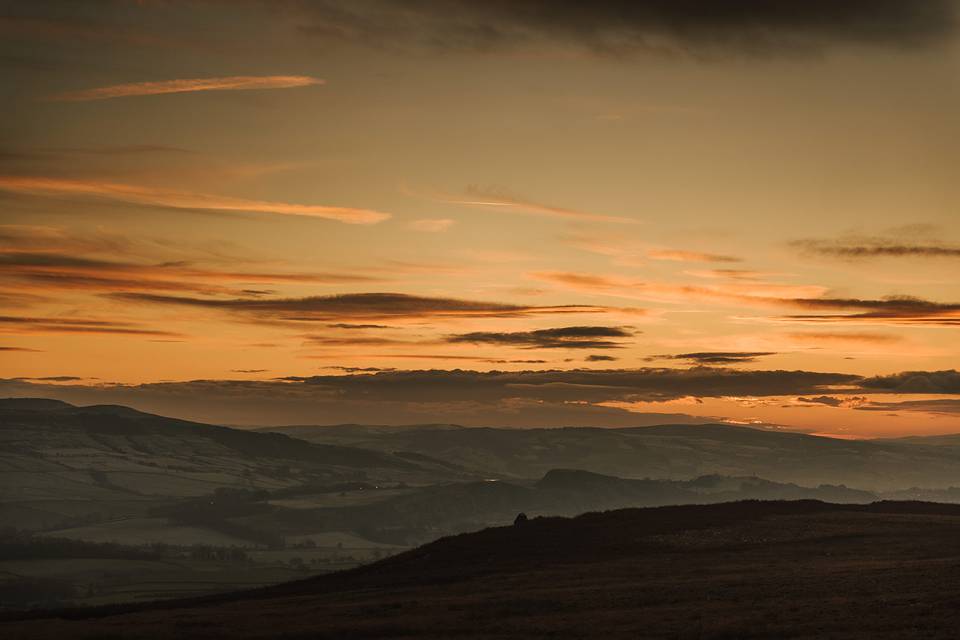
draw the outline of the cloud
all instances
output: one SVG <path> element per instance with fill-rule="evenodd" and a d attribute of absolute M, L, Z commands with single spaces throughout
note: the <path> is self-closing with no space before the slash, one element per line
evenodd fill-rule
<path fill-rule="evenodd" d="M 327 328 L 343 329 L 354 330 L 377 329 L 388 329 L 393 328 L 387 325 L 370 324 L 340 323 L 327 324 Z"/>
<path fill-rule="evenodd" d="M 960 258 L 960 246 L 931 242 L 905 242 L 901 239 L 878 237 L 855 237 L 838 240 L 823 240 L 811 239 L 795 241 L 791 244 L 806 253 L 827 257 L 854 260 L 890 257 L 895 258 Z"/>
<path fill-rule="evenodd" d="M 634 224 L 639 221 L 628 217 L 614 216 L 549 205 L 506 194 L 500 191 L 473 186 L 466 189 L 467 197 L 457 198 L 449 196 L 428 196 L 430 199 L 449 204 L 456 204 L 517 213 L 523 213 L 565 219 L 626 224 Z"/>
<path fill-rule="evenodd" d="M 340 376 L 293 377 L 289 380 L 329 388 L 338 396 L 348 400 L 358 394 L 386 399 L 422 398 L 429 397 L 439 400 L 485 400 L 518 397 L 565 402 L 646 401 L 660 401 L 689 396 L 705 397 L 785 395 L 803 390 L 820 390 L 833 385 L 857 382 L 859 376 L 843 374 L 796 371 L 747 371 L 728 369 L 697 367 L 690 369 L 651 368 L 600 370 L 557 370 L 510 372 L 446 371 L 442 370 L 402 371 L 362 376 Z"/>
<path fill-rule="evenodd" d="M 704 422 L 681 414 L 641 414 L 597 403 L 661 402 L 691 397 L 815 395 L 837 385 L 854 383 L 859 377 L 844 374 L 797 371 L 743 371 L 713 368 L 671 369 L 644 368 L 640 369 L 594 369 L 527 371 L 414 370 L 362 372 L 269 380 L 202 380 L 132 385 L 105 384 L 65 385 L 30 384 L 24 381 L 0 381 L 0 395 L 57 398 L 81 404 L 104 403 L 126 404 L 143 410 L 203 420 L 241 424 L 316 423 L 320 415 L 325 423 L 360 422 L 387 424 L 451 422 L 481 426 L 553 426 L 557 425 L 632 426 L 670 422 L 677 418 L 684 422 Z"/>
<path fill-rule="evenodd" d="M 849 343 L 872 344 L 889 344 L 904 341 L 903 336 L 893 334 L 869 333 L 825 332 L 797 332 L 787 334 L 790 339 L 800 342 L 815 343 Z"/>
<path fill-rule="evenodd" d="M 248 374 L 263 373 L 269 371 L 268 369 L 231 369 L 230 371 L 234 373 L 241 373 Z"/>
<path fill-rule="evenodd" d="M 682 360 L 687 361 L 693 364 L 702 365 L 732 364 L 751 363 L 762 357 L 777 355 L 775 352 L 697 352 L 672 355 L 661 355 L 651 357 L 654 359 L 665 359 Z"/>
<path fill-rule="evenodd" d="M 616 361 L 618 358 L 612 356 L 606 355 L 591 354 L 585 358 L 585 362 L 603 362 Z"/>
<path fill-rule="evenodd" d="M 646 52 L 712 57 L 731 54 L 757 56 L 811 54 L 842 45 L 913 47 L 942 42 L 956 31 L 956 10 L 952 0 L 926 0 L 918 3 L 899 0 L 689 0 L 597 0 L 587 3 L 546 0 L 491 0 L 479 3 L 468 0 L 422 0 L 399 4 L 385 0 L 351 4 L 321 0 L 302 6 L 306 22 L 301 30 L 329 41 L 336 38 L 381 46 L 411 45 L 480 52 L 548 43 L 567 44 L 603 54 L 620 56 Z"/>
<path fill-rule="evenodd" d="M 798 402 L 806 404 L 815 404 L 833 407 L 852 407 L 857 408 L 867 402 L 867 398 L 863 396 L 854 396 L 842 397 L 822 395 L 814 397 L 803 397 L 797 398 Z"/>
<path fill-rule="evenodd" d="M 395 293 L 363 293 L 295 298 L 251 299 L 244 298 L 216 299 L 133 293 L 118 293 L 110 295 L 114 299 L 153 304 L 205 308 L 243 315 L 253 319 L 295 322 L 335 322 L 339 320 L 361 319 L 380 320 L 412 318 L 488 318 L 492 317 L 501 318 L 578 313 L 603 313 L 613 311 L 640 313 L 635 310 L 583 305 L 529 306 L 448 298 L 427 297 Z"/>
<path fill-rule="evenodd" d="M 692 270 L 684 271 L 684 273 L 698 277 L 712 279 L 754 280 L 772 277 L 779 274 L 766 272 L 736 269 L 710 269 L 708 270 Z"/>
<path fill-rule="evenodd" d="M 869 411 L 896 412 L 901 411 L 920 412 L 938 415 L 955 416 L 960 414 L 960 399 L 934 399 L 932 400 L 914 400 L 894 402 L 879 402 L 873 401 L 854 408 L 858 410 Z"/>
<path fill-rule="evenodd" d="M 183 79 L 152 82 L 140 82 L 115 85 L 58 94 L 50 99 L 57 101 L 90 101 L 124 97 L 207 91 L 281 89 L 325 84 L 324 80 L 308 76 L 279 76 L 241 76 Z"/>
<path fill-rule="evenodd" d="M 533 278 L 552 283 L 574 290 L 634 299 L 676 303 L 689 301 L 734 304 L 751 304 L 763 306 L 784 305 L 797 296 L 812 296 L 824 294 L 826 288 L 813 285 L 794 285 L 746 281 L 739 281 L 714 284 L 697 284 L 693 285 L 677 283 L 640 281 L 616 276 L 563 272 L 535 272 L 528 275 Z"/>
<path fill-rule="evenodd" d="M 611 349 L 622 348 L 623 344 L 614 339 L 630 337 L 635 333 L 619 327 L 572 326 L 521 332 L 477 332 L 448 336 L 446 340 L 450 343 L 488 344 L 518 347 L 528 349 L 542 348 L 551 349 Z"/>
<path fill-rule="evenodd" d="M 58 376 L 30 377 L 22 377 L 12 378 L 15 380 L 36 381 L 41 382 L 74 382 L 84 380 L 83 377 L 64 375 L 60 375 Z"/>
<path fill-rule="evenodd" d="M 0 346 L 0 352 L 17 352 L 38 353 L 42 353 L 42 350 L 30 348 L 14 346 Z"/>
<path fill-rule="evenodd" d="M 59 249 L 44 251 L 0 250 L 0 263 L 3 278 L 10 287 L 14 281 L 22 281 L 33 289 L 41 287 L 57 290 L 160 291 L 241 295 L 263 295 L 271 292 L 227 286 L 236 283 L 290 283 L 335 284 L 375 282 L 383 279 L 371 276 L 341 273 L 292 273 L 257 271 L 230 271 L 196 267 L 186 262 L 170 262 L 150 264 L 87 257 Z"/>
<path fill-rule="evenodd" d="M 450 219 L 420 219 L 409 222 L 409 226 L 413 229 L 418 231 L 435 233 L 445 231 L 451 227 L 454 223 L 454 220 Z"/>
<path fill-rule="evenodd" d="M 960 372 L 951 369 L 938 371 L 908 371 L 888 375 L 865 378 L 860 385 L 865 389 L 897 393 L 928 394 L 960 394 Z"/>
<path fill-rule="evenodd" d="M 740 258 L 732 256 L 681 250 L 651 250 L 646 253 L 648 258 L 656 260 L 676 261 L 685 262 L 738 262 L 742 261 Z"/>
<path fill-rule="evenodd" d="M 333 206 L 295 204 L 280 202 L 254 200 L 209 194 L 188 192 L 109 182 L 85 180 L 75 180 L 45 177 L 13 176 L 0 176 L 0 190 L 34 196 L 96 198 L 125 203 L 175 209 L 259 213 L 324 218 L 352 224 L 374 224 L 390 217 L 389 213 L 365 209 Z"/>
<path fill-rule="evenodd" d="M 416 345 L 439 344 L 435 341 L 428 341 L 406 340 L 392 338 L 361 336 L 351 335 L 344 337 L 312 336 L 304 336 L 305 344 L 310 346 L 327 347 L 352 346 L 412 346 Z"/>
<path fill-rule="evenodd" d="M 824 298 L 788 299 L 779 301 L 783 304 L 811 309 L 819 309 L 839 311 L 850 310 L 859 312 L 853 313 L 813 314 L 800 314 L 781 316 L 781 320 L 817 323 L 830 323 L 845 322 L 900 325 L 921 325 L 960 326 L 960 303 L 941 303 L 910 296 L 892 296 L 880 299 Z"/>
<path fill-rule="evenodd" d="M 33 334 L 110 334 L 134 336 L 173 337 L 181 337 L 181 334 L 155 329 L 132 323 L 91 318 L 61 317 L 40 317 L 0 316 L 0 333 Z"/>
<path fill-rule="evenodd" d="M 768 307 L 787 307 L 835 312 L 830 313 L 780 315 L 773 320 L 784 322 L 809 323 L 842 323 L 910 325 L 960 326 L 960 303 L 942 303 L 909 296 L 892 296 L 876 299 L 826 297 L 827 288 L 813 285 L 784 285 L 773 283 L 744 281 L 709 285 L 693 285 L 639 281 L 612 276 L 562 272 L 536 272 L 528 275 L 534 278 L 554 283 L 575 290 L 627 298 L 668 302 L 688 301 Z"/>

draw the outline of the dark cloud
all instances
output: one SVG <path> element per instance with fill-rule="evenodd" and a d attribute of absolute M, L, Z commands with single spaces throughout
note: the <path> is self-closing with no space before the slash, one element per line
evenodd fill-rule
<path fill-rule="evenodd" d="M 391 327 L 387 325 L 371 324 L 336 323 L 327 325 L 328 328 L 345 329 L 355 329 L 359 330 L 366 329 L 390 329 Z"/>
<path fill-rule="evenodd" d="M 889 238 L 851 238 L 836 240 L 820 240 L 812 239 L 796 241 L 792 244 L 806 253 L 828 257 L 853 260 L 886 257 L 956 258 L 960 258 L 960 246 L 929 242 L 910 242 Z"/>
<path fill-rule="evenodd" d="M 23 347 L 11 346 L 0 346 L 0 352 L 20 352 L 39 353 L 43 351 L 41 350 Z"/>
<path fill-rule="evenodd" d="M 838 407 L 842 405 L 843 399 L 838 397 L 821 395 L 816 397 L 808 398 L 803 397 L 797 398 L 798 402 L 809 404 L 820 404 L 833 407 Z"/>
<path fill-rule="evenodd" d="M 603 349 L 623 348 L 623 344 L 615 339 L 631 337 L 633 332 L 620 327 L 580 326 L 572 326 L 521 332 L 477 332 L 448 336 L 446 340 L 450 343 L 490 344 L 528 348 Z"/>
<path fill-rule="evenodd" d="M 650 368 L 601 370 L 555 370 L 508 372 L 498 371 L 430 370 L 386 372 L 371 375 L 292 377 L 287 380 L 329 389 L 336 396 L 345 400 L 358 397 L 403 400 L 487 400 L 520 397 L 543 400 L 596 402 L 641 400 L 654 401 L 690 396 L 715 397 L 730 396 L 763 396 L 793 394 L 822 390 L 825 386 L 857 382 L 861 377 L 843 374 L 796 371 L 746 371 L 715 368 L 697 367 L 689 369 Z"/>
<path fill-rule="evenodd" d="M 889 375 L 866 378 L 860 383 L 864 389 L 887 392 L 922 394 L 960 394 L 960 372 L 951 369 L 939 371 L 909 371 Z"/>
<path fill-rule="evenodd" d="M 960 400 L 877 401 L 865 393 L 960 394 L 960 372 L 953 370 L 928 372 L 916 371 L 868 378 L 842 373 L 770 370 L 741 370 L 715 367 L 498 371 L 444 370 L 407 370 L 338 366 L 329 368 L 345 372 L 337 375 L 291 376 L 269 380 L 201 380 L 130 385 L 112 384 L 70 384 L 8 379 L 0 382 L 0 395 L 50 397 L 81 404 L 116 403 L 170 415 L 237 424 L 365 422 L 391 424 L 418 422 L 454 422 L 482 426 L 553 426 L 562 425 L 624 426 L 643 423 L 644 416 L 601 405 L 613 402 L 656 402 L 684 398 L 760 397 L 795 396 L 795 406 L 826 406 L 871 411 L 910 411 L 957 415 Z"/>
<path fill-rule="evenodd" d="M 245 315 L 255 319 L 302 322 L 329 322 L 341 319 L 361 318 L 376 319 L 441 317 L 495 317 L 506 318 L 532 315 L 601 312 L 608 311 L 612 308 L 580 305 L 544 306 L 528 306 L 447 298 L 426 297 L 395 293 L 365 293 L 295 298 L 255 299 L 214 299 L 134 293 L 117 293 L 111 297 L 134 302 L 207 308 Z"/>
<path fill-rule="evenodd" d="M 61 251 L 32 251 L 14 250 L 0 253 L 0 266 L 5 280 L 28 282 L 31 286 L 55 289 L 87 289 L 109 291 L 169 291 L 191 293 L 241 295 L 262 295 L 271 293 L 265 290 L 239 289 L 227 285 L 234 283 L 255 282 L 333 284 L 374 282 L 380 279 L 363 275 L 336 273 L 298 273 L 221 271 L 196 267 L 186 262 L 170 262 L 155 264 L 109 260 L 81 256 Z M 10 239 L 16 242 L 39 242 L 43 239 L 26 237 L 22 234 L 9 233 Z M 5 240 L 4 234 L 0 230 L 0 241 Z M 60 242 L 55 238 L 46 242 Z"/>
<path fill-rule="evenodd" d="M 590 362 L 616 361 L 617 359 L 616 357 L 605 355 L 591 354 L 585 358 L 585 361 Z"/>
<path fill-rule="evenodd" d="M 269 371 L 268 369 L 231 369 L 231 372 L 238 373 L 252 374 L 253 373 L 261 373 Z"/>
<path fill-rule="evenodd" d="M 641 52 L 684 53 L 700 56 L 815 53 L 839 45 L 914 47 L 944 41 L 956 31 L 957 9 L 952 0 L 698 0 L 487 0 L 479 3 L 472 0 L 373 0 L 351 3 L 330 0 L 296 2 L 307 18 L 302 31 L 326 40 L 344 39 L 374 46 L 416 45 L 461 50 L 484 51 L 535 44 L 539 42 L 567 43 L 601 53 L 619 55 Z"/>
<path fill-rule="evenodd" d="M 42 382 L 74 382 L 84 380 L 84 377 L 61 375 L 59 376 L 29 377 L 21 377 L 13 378 L 13 380 L 35 381 Z"/>
<path fill-rule="evenodd" d="M 133 385 L 105 384 L 46 384 L 12 380 L 0 381 L 0 396 L 57 398 L 77 404 L 122 404 L 161 414 L 229 424 L 335 423 L 352 422 L 391 424 L 450 422 L 478 426 L 632 426 L 670 422 L 702 422 L 706 419 L 682 414 L 643 414 L 595 404 L 606 400 L 665 399 L 700 393 L 713 394 L 818 390 L 820 386 L 846 382 L 851 376 L 802 372 L 740 372 L 717 370 L 644 370 L 483 372 L 454 370 L 392 371 L 265 380 L 201 380 Z"/>
<path fill-rule="evenodd" d="M 822 395 L 814 397 L 803 397 L 797 398 L 797 401 L 806 404 L 815 404 L 824 405 L 832 407 L 858 407 L 868 401 L 864 396 L 848 396 L 842 397 Z"/>
<path fill-rule="evenodd" d="M 870 402 L 855 408 L 859 410 L 870 411 L 893 412 L 903 411 L 928 413 L 940 415 L 960 415 L 960 400 L 954 399 L 937 399 L 933 400 L 916 400 L 896 402 Z"/>
<path fill-rule="evenodd" d="M 811 298 L 801 299 L 787 299 L 778 301 L 786 304 L 810 309 L 839 311 L 848 310 L 860 311 L 855 313 L 815 314 L 797 314 L 780 317 L 787 320 L 825 323 L 836 322 L 868 322 L 886 324 L 960 326 L 960 303 L 939 303 L 911 296 L 891 296 L 880 299 Z"/>
<path fill-rule="evenodd" d="M 755 362 L 758 358 L 767 356 L 778 355 L 774 352 L 695 352 L 671 355 L 663 355 L 653 356 L 652 359 L 669 359 L 686 361 L 693 364 L 704 365 L 722 365 L 727 364 L 750 363 Z"/>
<path fill-rule="evenodd" d="M 0 316 L 0 326 L 4 332 L 11 332 L 31 334 L 70 333 L 113 334 L 139 336 L 168 337 L 178 337 L 182 335 L 173 332 L 158 330 L 133 323 L 87 318 Z"/>

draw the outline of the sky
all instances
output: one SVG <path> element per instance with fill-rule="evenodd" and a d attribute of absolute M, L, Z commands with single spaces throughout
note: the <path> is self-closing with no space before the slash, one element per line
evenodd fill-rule
<path fill-rule="evenodd" d="M 599 0 L 590 3 L 490 0 L 54 1 L 0 2 L 0 305 L 0 396 L 43 396 L 85 404 L 114 403 L 185 418 L 238 425 L 437 422 L 493 426 L 619 426 L 716 420 L 843 437 L 884 437 L 960 432 L 960 119 L 960 9 L 954 0 L 805 0 Z"/>

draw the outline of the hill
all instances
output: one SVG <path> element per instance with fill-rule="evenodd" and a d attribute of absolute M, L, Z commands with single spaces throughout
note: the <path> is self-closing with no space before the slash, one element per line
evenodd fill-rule
<path fill-rule="evenodd" d="M 410 482 L 425 483 L 467 477 L 451 469 L 449 464 L 420 456 L 415 460 L 393 454 L 338 445 L 310 443 L 281 434 L 246 431 L 152 415 L 119 406 L 79 407 L 57 401 L 38 399 L 0 399 L 0 517 L 17 527 L 40 529 L 123 516 L 143 515 L 147 509 L 172 500 L 210 495 L 219 490 L 276 490 L 305 484 L 323 486 L 354 482 Z"/>
<path fill-rule="evenodd" d="M 267 429 L 317 443 L 352 446 L 383 451 L 412 451 L 459 465 L 485 477 L 510 478 L 538 478 L 554 468 L 579 469 L 626 478 L 650 478 L 684 480 L 704 475 L 755 476 L 778 482 L 814 486 L 825 483 L 852 486 L 873 491 L 895 490 L 910 487 L 939 488 L 960 485 L 960 449 L 891 441 L 854 441 L 720 424 L 688 425 L 684 424 L 612 429 L 592 428 L 522 429 L 468 428 L 446 425 L 395 427 L 353 425 L 280 427 Z"/>
<path fill-rule="evenodd" d="M 0 623 L 0 633 L 9 639 L 82 638 L 383 638 L 528 638 L 533 637 L 608 638 L 952 638 L 959 620 L 955 559 L 960 552 L 960 506 L 885 502 L 868 505 L 839 505 L 813 501 L 746 502 L 591 513 L 573 519 L 538 518 L 519 526 L 503 527 L 447 538 L 362 568 L 264 589 L 189 601 L 44 614 Z"/>

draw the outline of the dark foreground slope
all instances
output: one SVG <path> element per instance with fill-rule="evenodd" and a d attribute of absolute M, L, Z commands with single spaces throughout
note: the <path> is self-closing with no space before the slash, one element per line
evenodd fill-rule
<path fill-rule="evenodd" d="M 444 539 L 367 567 L 259 591 L 219 596 L 205 600 L 99 611 L 0 623 L 0 635 L 6 638 L 264 638 L 534 638 L 538 637 L 677 638 L 954 638 L 960 617 L 960 506 L 919 503 L 881 503 L 859 506 L 804 502 L 750 502 L 616 511 L 576 517 L 536 519 L 518 527 L 498 528 Z"/>

